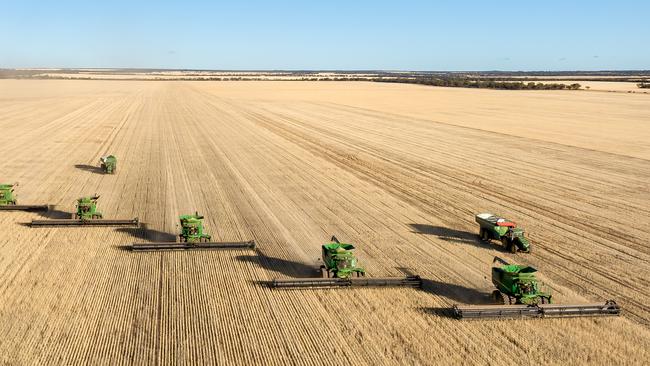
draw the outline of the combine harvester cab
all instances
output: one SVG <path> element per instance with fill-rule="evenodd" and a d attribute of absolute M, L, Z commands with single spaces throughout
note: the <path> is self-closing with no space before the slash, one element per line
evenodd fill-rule
<path fill-rule="evenodd" d="M 113 155 L 109 155 L 107 156 L 102 156 L 100 159 L 100 166 L 104 174 L 115 174 L 116 172 L 116 168 L 117 160 L 115 156 Z"/>
<path fill-rule="evenodd" d="M 9 211 L 49 211 L 49 205 L 17 205 L 17 198 L 14 193 L 14 189 L 19 183 L 11 184 L 0 184 L 0 210 Z"/>
<path fill-rule="evenodd" d="M 211 235 L 204 232 L 204 227 L 203 223 L 204 217 L 198 213 L 179 216 L 181 231 L 179 235 L 179 242 L 162 242 L 134 243 L 131 247 L 133 251 L 164 251 L 187 250 L 208 250 L 231 249 L 255 249 L 256 245 L 254 241 L 236 242 L 211 242 Z"/>
<path fill-rule="evenodd" d="M 614 300 L 609 300 L 604 303 L 586 304 L 551 304 L 552 298 L 550 292 L 544 290 L 542 285 L 535 276 L 537 270 L 532 267 L 510 264 L 495 256 L 494 262 L 500 262 L 501 265 L 492 267 L 492 281 L 496 288 L 492 295 L 494 299 L 499 305 L 472 306 L 465 306 L 453 305 L 454 316 L 461 319 L 496 318 L 549 317 L 607 316 L 619 315 L 621 310 Z"/>
<path fill-rule="evenodd" d="M 513 253 L 519 251 L 529 253 L 531 252 L 531 245 L 529 241 L 526 237 L 523 229 L 518 227 L 515 223 L 490 213 L 480 213 L 475 216 L 475 220 L 479 225 L 479 236 L 481 240 L 489 242 L 493 239 L 499 240 L 505 249 Z"/>
<path fill-rule="evenodd" d="M 330 288 L 353 287 L 413 287 L 418 288 L 422 287 L 422 281 L 420 277 L 416 275 L 401 277 L 373 278 L 358 278 L 365 276 L 365 270 L 357 265 L 357 260 L 352 251 L 354 248 L 353 244 L 342 243 L 333 235 L 330 243 L 322 245 L 323 264 L 320 268 L 322 278 L 275 279 L 269 283 L 271 288 Z"/>
<path fill-rule="evenodd" d="M 139 222 L 138 218 L 130 219 L 103 219 L 102 213 L 97 210 L 97 201 L 100 197 L 96 195 L 95 196 L 83 197 L 77 199 L 76 210 L 71 219 L 32 220 L 31 226 L 138 226 Z"/>

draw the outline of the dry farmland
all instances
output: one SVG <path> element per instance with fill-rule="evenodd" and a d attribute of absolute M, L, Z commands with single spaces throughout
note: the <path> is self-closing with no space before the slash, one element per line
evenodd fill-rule
<path fill-rule="evenodd" d="M 0 182 L 19 182 L 18 202 L 57 204 L 50 217 L 73 211 L 76 197 L 100 193 L 99 209 L 109 218 L 141 218 L 147 228 L 31 228 L 23 224 L 46 214 L 0 211 L 0 364 L 293 364 L 297 365 L 368 364 L 576 364 L 644 364 L 650 353 L 650 95 L 575 91 L 493 91 L 354 82 L 229 82 L 0 80 Z M 536 266 L 559 303 L 601 301 L 612 297 L 625 309 L 622 317 L 499 321 L 458 321 L 439 310 L 455 303 L 484 303 L 492 287 L 488 275 L 494 255 Z M 277 277 L 310 277 L 318 263 L 320 247 L 332 234 L 357 245 L 357 254 L 370 276 L 398 276 L 411 271 L 426 279 L 424 289 L 272 290 L 259 284 Z M 196 211 L 205 214 L 207 230 L 218 240 L 256 240 L 259 250 L 158 253 L 132 253 L 122 247 L 130 243 L 173 238 L 178 214 Z M 512 255 L 478 240 L 473 213 L 489 210 L 512 218 L 530 232 L 534 253 Z M 119 158 L 117 175 L 100 175 L 92 167 L 104 153 L 114 153 Z"/>

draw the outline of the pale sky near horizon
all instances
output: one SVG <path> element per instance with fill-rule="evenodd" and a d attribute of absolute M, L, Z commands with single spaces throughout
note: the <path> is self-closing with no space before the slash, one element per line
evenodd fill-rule
<path fill-rule="evenodd" d="M 632 70 L 650 69 L 650 1 L 448 1 L 366 1 L 315 1 L 281 0 L 232 2 L 216 1 L 20 1 L 0 0 L 0 68 L 40 67 L 91 68 L 149 68 L 251 70 L 434 70 L 446 71 L 479 70 Z"/>

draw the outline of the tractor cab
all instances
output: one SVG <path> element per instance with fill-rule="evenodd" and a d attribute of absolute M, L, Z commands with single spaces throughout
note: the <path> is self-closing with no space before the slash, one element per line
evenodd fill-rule
<path fill-rule="evenodd" d="M 100 162 L 102 171 L 106 174 L 114 174 L 116 171 L 116 164 L 117 160 L 115 156 L 113 155 L 109 155 L 107 156 L 103 156 L 100 158 Z"/>

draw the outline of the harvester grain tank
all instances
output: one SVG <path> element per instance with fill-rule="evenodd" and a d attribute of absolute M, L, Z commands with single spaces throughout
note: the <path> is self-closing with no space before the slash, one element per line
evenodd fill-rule
<path fill-rule="evenodd" d="M 100 164 L 102 171 L 106 174 L 114 174 L 116 173 L 116 169 L 117 159 L 114 155 L 109 155 L 107 156 L 102 156 L 100 159 Z"/>
<path fill-rule="evenodd" d="M 132 226 L 138 226 L 139 222 L 138 218 L 130 219 L 103 219 L 102 213 L 97 210 L 97 201 L 100 197 L 96 195 L 94 196 L 80 197 L 82 198 L 77 199 L 75 214 L 74 212 L 71 219 L 32 220 L 31 226 L 123 226 L 127 225 Z"/>
<path fill-rule="evenodd" d="M 566 317 L 619 315 L 621 310 L 619 305 L 613 300 L 608 300 L 603 303 L 579 304 L 551 304 L 552 296 L 550 292 L 544 289 L 543 285 L 536 277 L 536 269 L 530 266 L 511 264 L 496 256 L 493 263 L 499 263 L 492 268 L 492 281 L 496 288 L 492 295 L 498 305 L 464 306 L 454 305 L 453 310 L 455 317 L 463 319 L 492 318 L 548 317 Z"/>
<path fill-rule="evenodd" d="M 17 205 L 17 197 L 14 192 L 15 187 L 17 187 L 19 183 L 11 184 L 4 184 L 0 183 L 0 210 L 9 211 L 46 211 L 50 208 L 48 205 Z"/>
<path fill-rule="evenodd" d="M 255 249 L 255 241 L 235 242 L 211 242 L 211 235 L 205 232 L 203 223 L 204 217 L 198 213 L 179 216 L 180 226 L 179 242 L 158 242 L 138 243 L 132 244 L 132 250 L 137 251 L 154 251 L 177 250 L 205 250 L 228 249 Z"/>
<path fill-rule="evenodd" d="M 518 227 L 514 222 L 490 213 L 480 213 L 475 216 L 475 220 L 480 225 L 479 234 L 481 240 L 488 242 L 494 239 L 499 240 L 505 249 L 513 253 L 519 251 L 531 253 L 531 245 L 529 241 L 526 237 L 523 229 Z"/>
<path fill-rule="evenodd" d="M 354 246 L 352 244 L 342 243 L 333 235 L 330 242 L 322 245 L 323 264 L 320 268 L 322 278 L 305 278 L 283 279 L 275 279 L 269 284 L 273 288 L 329 288 L 362 286 L 367 287 L 414 287 L 418 288 L 422 286 L 422 281 L 420 277 L 416 275 L 412 275 L 404 277 L 370 278 L 359 278 L 365 276 L 365 270 L 357 264 L 357 260 L 353 253 Z"/>

